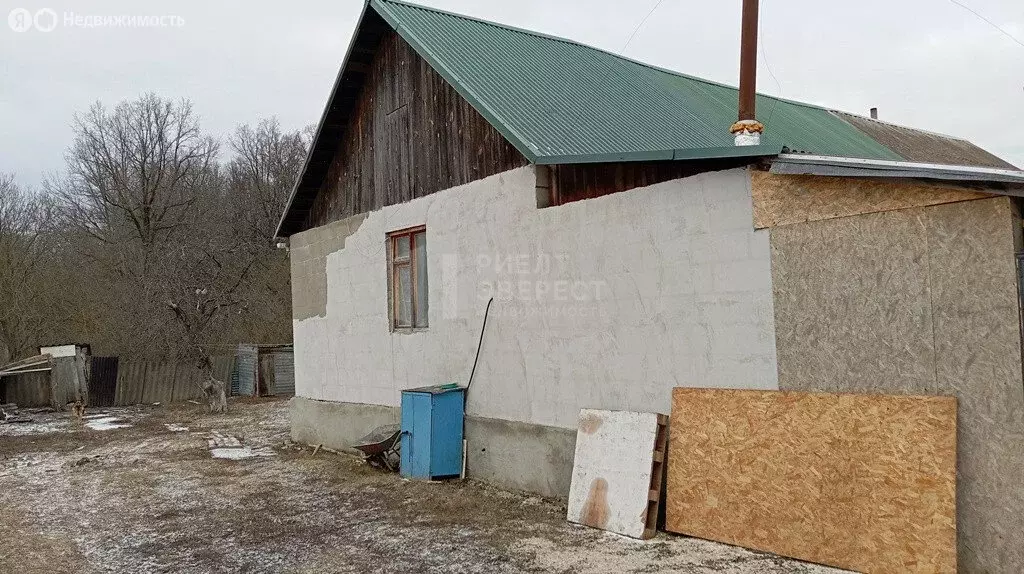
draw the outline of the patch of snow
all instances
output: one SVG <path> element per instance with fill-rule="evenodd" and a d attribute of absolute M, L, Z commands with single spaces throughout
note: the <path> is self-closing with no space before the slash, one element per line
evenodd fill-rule
<path fill-rule="evenodd" d="M 273 451 L 269 448 L 233 447 L 227 448 L 214 448 L 210 451 L 213 458 L 233 460 L 241 460 L 258 457 L 268 457 L 273 456 Z"/>
<path fill-rule="evenodd" d="M 0 436 L 22 436 L 63 432 L 69 432 L 72 430 L 66 420 L 53 420 L 46 422 L 20 423 L 13 423 L 0 425 Z"/>
<path fill-rule="evenodd" d="M 171 432 L 189 432 L 189 427 L 188 427 L 173 423 L 163 425 L 167 430 Z"/>
<path fill-rule="evenodd" d="M 93 430 L 101 431 L 125 428 L 131 427 L 133 425 L 121 423 L 123 422 L 115 416 L 105 416 L 104 417 L 94 418 L 86 422 L 85 426 Z"/>
<path fill-rule="evenodd" d="M 237 437 L 223 434 L 217 431 L 213 431 L 208 441 L 209 448 L 213 449 L 216 448 L 236 448 L 242 446 L 241 442 Z"/>

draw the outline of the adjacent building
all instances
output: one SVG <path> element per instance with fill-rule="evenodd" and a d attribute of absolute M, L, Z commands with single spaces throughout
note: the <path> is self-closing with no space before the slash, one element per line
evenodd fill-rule
<path fill-rule="evenodd" d="M 758 96 L 765 132 L 759 146 L 735 147 L 727 128 L 736 119 L 736 89 L 630 60 L 570 41 L 391 0 L 371 0 L 365 8 L 277 234 L 291 243 L 295 376 L 292 435 L 298 441 L 344 448 L 376 426 L 397 421 L 401 389 L 472 380 L 467 404 L 468 474 L 509 487 L 564 498 L 569 490 L 578 411 L 587 408 L 668 412 L 672 386 L 957 395 L 960 402 L 959 519 L 961 569 L 966 571 L 1015 572 L 1024 570 L 1024 488 L 1024 409 L 1017 260 L 1022 226 L 1017 196 L 1024 194 L 1024 173 L 966 141 L 796 102 Z"/>

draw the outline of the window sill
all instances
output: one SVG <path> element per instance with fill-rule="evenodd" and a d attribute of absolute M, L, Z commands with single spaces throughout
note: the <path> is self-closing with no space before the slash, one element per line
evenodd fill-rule
<path fill-rule="evenodd" d="M 425 332 L 429 331 L 429 327 L 391 327 L 391 334 L 413 334 Z"/>

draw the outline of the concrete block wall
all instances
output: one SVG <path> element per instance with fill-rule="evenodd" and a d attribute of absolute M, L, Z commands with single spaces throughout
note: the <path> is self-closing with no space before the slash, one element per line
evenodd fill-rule
<path fill-rule="evenodd" d="M 580 407 L 668 412 L 672 386 L 777 389 L 768 232 L 753 231 L 749 173 L 743 169 L 711 173 L 542 210 L 536 206 L 534 170 L 529 166 L 293 236 L 293 268 L 314 279 L 293 281 L 296 314 L 294 322 L 297 396 L 311 399 L 397 407 L 402 388 L 468 380 L 487 299 L 494 298 L 467 410 L 470 416 L 573 430 Z M 388 316 L 385 238 L 389 231 L 426 224 L 429 284 L 429 329 L 391 333 Z M 323 310 L 310 305 L 325 294 Z"/>

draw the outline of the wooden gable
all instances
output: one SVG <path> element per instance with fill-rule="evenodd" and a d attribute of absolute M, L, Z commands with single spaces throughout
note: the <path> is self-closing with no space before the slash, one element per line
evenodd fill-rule
<path fill-rule="evenodd" d="M 528 164 L 528 160 L 493 127 L 449 84 L 392 29 L 383 34 L 366 72 L 364 84 L 342 133 L 342 138 L 312 207 L 305 228 L 316 227 L 354 215 L 405 202 Z"/>

